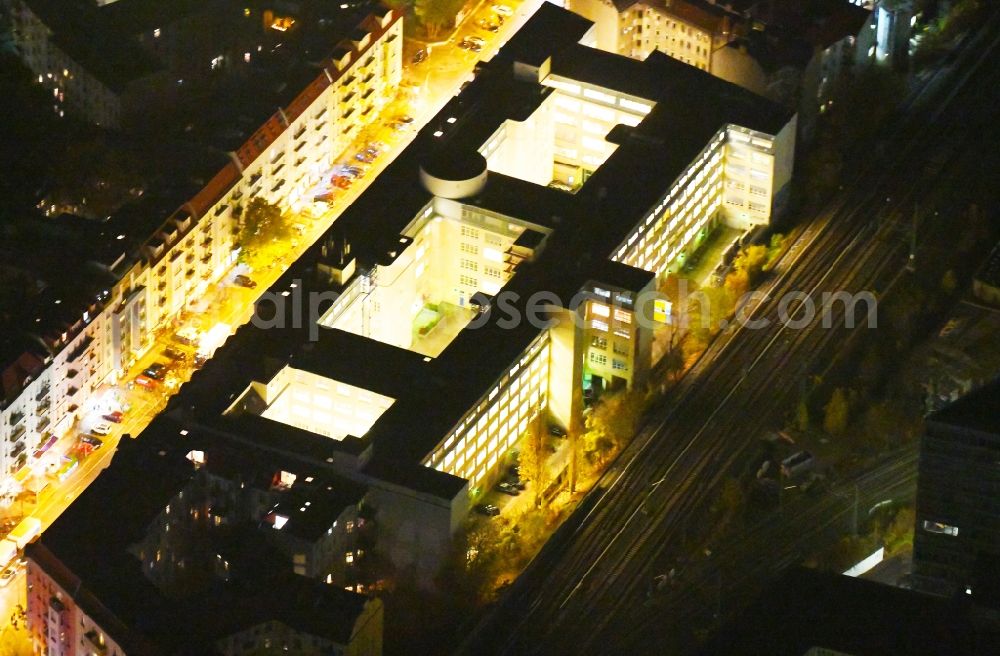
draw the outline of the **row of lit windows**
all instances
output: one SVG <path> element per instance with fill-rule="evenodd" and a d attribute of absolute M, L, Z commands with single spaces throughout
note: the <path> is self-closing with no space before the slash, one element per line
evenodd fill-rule
<path fill-rule="evenodd" d="M 467 479 L 475 486 L 524 432 L 535 411 L 545 407 L 548 383 L 548 350 L 547 333 L 543 333 L 512 368 L 508 375 L 487 394 L 476 407 L 458 426 L 429 459 L 430 466 Z"/>

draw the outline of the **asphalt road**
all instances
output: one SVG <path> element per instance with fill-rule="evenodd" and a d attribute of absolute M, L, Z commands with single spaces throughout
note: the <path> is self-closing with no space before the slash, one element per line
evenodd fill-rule
<path fill-rule="evenodd" d="M 993 146 L 999 139 L 990 108 L 997 106 L 1000 70 L 990 65 L 998 40 L 995 20 L 981 31 L 981 40 L 968 46 L 908 104 L 905 112 L 883 133 L 881 145 L 853 180 L 809 225 L 781 261 L 767 301 L 757 304 L 749 316 L 771 320 L 767 328 L 724 331 L 675 389 L 576 512 L 555 535 L 491 613 L 459 648 L 459 653 L 563 654 L 672 652 L 679 647 L 670 618 L 696 617 L 711 606 L 751 594 L 776 568 L 797 562 L 800 536 L 823 534 L 822 523 L 841 521 L 845 510 L 826 495 L 809 512 L 786 513 L 764 540 L 722 568 L 707 564 L 687 576 L 700 589 L 724 590 L 714 601 L 702 594 L 649 603 L 650 580 L 682 554 L 682 535 L 700 530 L 726 476 L 746 469 L 755 441 L 765 432 L 781 426 L 796 397 L 799 379 L 822 368 L 853 331 L 844 327 L 842 305 L 834 309 L 830 329 L 815 322 L 798 329 L 779 319 L 779 299 L 792 291 L 804 291 L 817 300 L 822 292 L 871 290 L 882 299 L 905 273 L 909 245 L 898 229 L 917 203 L 940 211 L 924 213 L 917 232 L 966 210 L 970 180 L 998 162 Z M 899 478 L 888 477 L 883 484 L 903 494 L 912 483 L 913 459 L 886 464 Z M 939 175 L 923 176 L 924 162 L 942 150 L 950 153 Z M 764 549 L 769 555 L 761 571 L 746 568 Z M 792 302 L 784 310 L 793 319 L 801 317 L 802 305 Z M 874 482 L 873 495 L 885 493 Z M 747 576 L 732 575 L 743 567 Z"/>

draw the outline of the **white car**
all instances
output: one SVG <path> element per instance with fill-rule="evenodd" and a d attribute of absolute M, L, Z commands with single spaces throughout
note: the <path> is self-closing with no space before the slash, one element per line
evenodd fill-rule
<path fill-rule="evenodd" d="M 509 17 L 514 13 L 511 8 L 505 5 L 499 4 L 493 4 L 492 7 L 493 12 L 500 16 Z"/>
<path fill-rule="evenodd" d="M 482 38 L 477 36 L 468 36 L 465 40 L 481 48 L 485 45 L 486 41 Z"/>
<path fill-rule="evenodd" d="M 94 425 L 91 430 L 92 433 L 99 436 L 106 436 L 110 433 L 112 429 L 112 425 L 107 421 L 103 421 Z"/>

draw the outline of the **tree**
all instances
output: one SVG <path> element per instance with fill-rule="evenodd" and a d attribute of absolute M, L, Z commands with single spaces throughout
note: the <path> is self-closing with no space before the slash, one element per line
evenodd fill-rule
<path fill-rule="evenodd" d="M 944 274 L 941 281 L 941 288 L 944 293 L 951 296 L 956 291 L 958 284 L 957 277 L 953 269 L 949 269 Z"/>
<path fill-rule="evenodd" d="M 758 244 L 753 244 L 741 250 L 734 261 L 734 269 L 745 272 L 749 286 L 752 287 L 758 283 L 768 260 L 768 247 Z"/>
<path fill-rule="evenodd" d="M 843 389 L 838 386 L 833 392 L 829 401 L 824 409 L 824 429 L 832 435 L 841 435 L 846 431 L 849 415 L 849 407 L 847 397 Z"/>
<path fill-rule="evenodd" d="M 723 483 L 720 499 L 721 509 L 724 513 L 729 514 L 736 512 L 743 505 L 744 497 L 743 490 L 738 480 L 728 476 Z"/>
<path fill-rule="evenodd" d="M 796 410 L 796 425 L 799 430 L 804 432 L 808 430 L 810 425 L 810 414 L 807 401 L 804 398 L 799 400 Z"/>
<path fill-rule="evenodd" d="M 291 228 L 285 220 L 279 207 L 261 198 L 253 198 L 241 215 L 241 228 L 239 238 L 241 249 L 241 257 L 244 261 L 274 241 L 287 239 L 292 236 Z"/>
<path fill-rule="evenodd" d="M 529 423 L 522 445 L 519 457 L 520 474 L 522 479 L 531 484 L 534 506 L 540 507 L 543 489 L 546 484 L 546 460 L 544 448 L 543 414 L 537 406 L 534 411 L 534 417 Z"/>
<path fill-rule="evenodd" d="M 414 15 L 423 28 L 428 38 L 432 39 L 437 37 L 443 30 L 454 26 L 455 19 L 465 0 L 415 0 L 413 9 Z"/>

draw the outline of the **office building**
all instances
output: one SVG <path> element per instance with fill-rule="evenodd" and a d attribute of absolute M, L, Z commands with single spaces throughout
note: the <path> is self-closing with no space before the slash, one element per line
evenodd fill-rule
<path fill-rule="evenodd" d="M 975 573 L 984 561 L 995 560 L 1000 554 L 1000 501 L 995 493 L 1000 481 L 1000 430 L 998 406 L 1000 383 L 994 380 L 929 416 L 921 442 L 914 547 L 914 576 L 916 586 L 942 594 L 975 594 Z"/>

